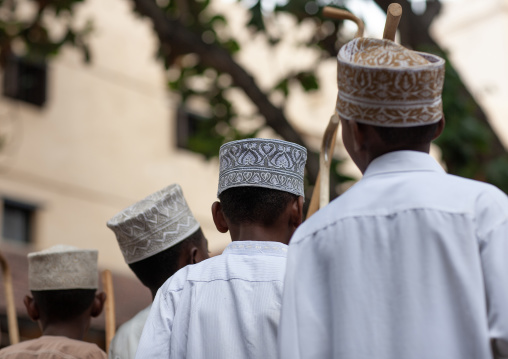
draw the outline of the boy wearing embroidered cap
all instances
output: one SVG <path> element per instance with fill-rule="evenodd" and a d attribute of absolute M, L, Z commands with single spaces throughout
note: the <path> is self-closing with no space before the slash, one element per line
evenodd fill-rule
<path fill-rule="evenodd" d="M 302 221 L 303 191 L 303 173 L 306 160 L 306 149 L 300 146 L 286 141 L 261 139 L 249 139 L 227 143 L 220 148 L 220 172 L 218 196 L 220 200 L 212 205 L 212 214 L 217 229 L 224 233 L 229 231 L 232 241 L 220 255 L 199 264 L 182 269 L 166 282 L 157 294 L 137 351 L 136 359 L 155 358 L 190 359 L 205 358 L 266 359 L 277 358 L 276 340 L 286 260 L 287 245 L 294 231 Z"/>
<path fill-rule="evenodd" d="M 19 343 L 0 350 L 0 358 L 5 359 L 62 358 L 107 358 L 106 353 L 96 345 L 82 341 L 89 327 L 91 318 L 100 315 L 106 295 L 102 292 L 96 293 L 98 287 L 97 250 L 83 250 L 70 246 L 58 245 L 47 250 L 28 254 L 29 272 L 29 288 L 34 297 L 26 296 L 24 300 L 27 312 L 31 319 L 38 322 L 43 334 L 40 338 Z"/>
<path fill-rule="evenodd" d="M 108 221 L 107 226 L 115 232 L 119 246 L 126 262 L 139 279 L 151 292 L 153 299 L 162 284 L 170 277 L 181 268 L 189 264 L 194 264 L 208 258 L 207 241 L 198 223 L 187 204 L 181 188 L 178 184 L 173 184 L 154 193 L 125 209 Z M 150 311 L 150 305 L 119 328 L 110 345 L 109 358 L 114 359 L 130 359 L 134 358 L 143 327 Z"/>
<path fill-rule="evenodd" d="M 508 357 L 508 219 L 508 199 L 504 193 L 490 185 L 446 174 L 438 163 L 428 154 L 431 141 L 440 134 L 444 126 L 441 97 L 444 75 L 444 60 L 433 55 L 411 51 L 391 41 L 359 38 L 343 46 L 338 55 L 338 94 L 337 111 L 341 119 L 343 139 L 347 151 L 364 175 L 362 179 L 329 205 L 318 212 L 300 227 L 291 241 L 282 309 L 279 344 L 282 358 L 346 358 L 411 359 L 492 358 L 491 341 L 496 355 Z"/>

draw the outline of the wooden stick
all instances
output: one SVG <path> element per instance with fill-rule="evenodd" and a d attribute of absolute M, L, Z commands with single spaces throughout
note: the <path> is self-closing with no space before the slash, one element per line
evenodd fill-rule
<path fill-rule="evenodd" d="M 320 190 L 320 172 L 319 170 L 316 180 L 315 184 L 311 198 L 307 212 L 306 219 L 307 219 L 313 215 L 319 208 L 319 204 L 320 194 L 319 196 Z"/>
<path fill-rule="evenodd" d="M 362 37 L 364 32 L 365 27 L 363 21 L 357 17 L 353 14 L 345 10 L 335 8 L 327 6 L 322 9 L 323 16 L 334 19 L 343 20 L 349 20 L 353 21 L 357 24 L 358 28 L 357 33 L 356 31 L 355 37 Z"/>
<path fill-rule="evenodd" d="M 307 213 L 306 219 L 313 215 L 317 210 L 326 206 L 329 202 L 330 195 L 329 191 L 330 177 L 330 168 L 338 129 L 339 121 L 338 115 L 334 113 L 331 117 L 323 137 L 320 154 L 320 167 Z M 348 11 L 326 6 L 322 12 L 323 16 L 334 19 L 345 20 L 352 20 L 357 24 L 358 29 L 354 37 L 362 37 L 364 32 L 364 25 L 363 21 Z"/>
<path fill-rule="evenodd" d="M 308 218 L 319 209 L 322 208 L 328 204 L 330 196 L 329 189 L 329 185 L 330 167 L 333 155 L 333 151 L 335 146 L 336 136 L 338 131 L 339 119 L 338 115 L 334 114 L 331 117 L 323 137 L 320 154 L 320 167 L 310 204 L 308 209 L 306 218 Z"/>
<path fill-rule="evenodd" d="M 116 329 L 115 308 L 114 291 L 112 277 L 110 270 L 104 270 L 102 273 L 102 281 L 104 292 L 106 293 L 105 310 L 105 321 L 106 349 L 106 353 L 110 352 L 109 351 L 109 345 L 115 334 Z"/>
<path fill-rule="evenodd" d="M 15 344 L 19 343 L 19 332 L 17 319 L 15 305 L 13 288 L 12 281 L 12 276 L 9 265 L 7 261 L 4 256 L 0 252 L 0 265 L 2 269 L 4 282 L 5 296 L 7 311 L 8 325 L 10 344 Z"/>
<path fill-rule="evenodd" d="M 388 40 L 395 41 L 395 37 L 397 29 L 402 13 L 402 8 L 400 4 L 396 3 L 391 3 L 387 10 L 387 16 L 384 29 L 383 38 Z"/>
<path fill-rule="evenodd" d="M 329 185 L 330 181 L 330 168 L 333 156 L 333 151 L 335 144 L 336 136 L 338 129 L 339 119 L 335 113 L 331 118 L 323 136 L 322 147 L 320 155 L 320 195 L 319 208 L 321 209 L 329 203 L 330 197 Z"/>

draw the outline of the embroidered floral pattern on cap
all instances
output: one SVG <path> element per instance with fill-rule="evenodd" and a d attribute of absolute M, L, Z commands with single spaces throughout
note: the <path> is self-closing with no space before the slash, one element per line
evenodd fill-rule
<path fill-rule="evenodd" d="M 199 224 L 193 215 L 185 200 L 181 187 L 177 184 L 174 184 L 154 193 L 120 212 L 107 222 L 107 226 L 115 232 L 118 242 L 126 263 L 133 263 L 149 257 L 175 245 L 188 237 L 199 229 Z"/>
<path fill-rule="evenodd" d="M 287 141 L 267 139 L 247 139 L 227 143 L 222 146 L 219 153 L 220 167 L 218 194 L 229 188 L 245 186 L 262 187 L 284 191 L 300 196 L 304 196 L 303 174 L 307 156 L 306 148 Z"/>
<path fill-rule="evenodd" d="M 444 80 L 444 60 L 437 56 L 411 51 L 391 41 L 363 38 L 351 41 L 342 47 L 338 56 L 338 77 L 339 91 L 337 101 L 337 113 L 343 118 L 377 126 L 406 127 L 435 123 L 443 118 L 441 96 Z"/>

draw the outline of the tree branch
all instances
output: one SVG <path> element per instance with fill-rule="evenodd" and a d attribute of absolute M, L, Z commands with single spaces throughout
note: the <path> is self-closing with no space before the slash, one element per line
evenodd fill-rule
<path fill-rule="evenodd" d="M 198 35 L 187 28 L 178 20 L 169 18 L 153 0 L 132 0 L 138 13 L 149 18 L 152 22 L 155 31 L 163 48 L 167 49 L 166 57 L 171 58 L 178 54 L 194 53 L 198 55 L 202 64 L 215 68 L 219 71 L 230 75 L 235 85 L 243 90 L 250 99 L 257 107 L 260 114 L 265 118 L 266 124 L 270 127 L 284 139 L 305 146 L 303 139 L 294 129 L 285 117 L 283 110 L 275 106 L 269 99 L 266 93 L 261 90 L 251 75 L 247 73 L 245 69 L 236 62 L 228 51 L 214 44 L 206 44 Z M 307 169 L 310 180 L 314 184 L 319 168 L 319 163 L 317 154 L 308 153 Z"/>

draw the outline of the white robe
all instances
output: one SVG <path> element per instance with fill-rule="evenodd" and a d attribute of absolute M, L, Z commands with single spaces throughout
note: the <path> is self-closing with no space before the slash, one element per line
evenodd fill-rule
<path fill-rule="evenodd" d="M 370 164 L 363 178 L 345 193 L 313 216 L 298 228 L 290 243 L 279 335 L 279 347 L 282 359 L 327 358 L 366 359 L 483 359 L 492 358 L 490 340 L 494 339 L 501 358 L 508 355 L 508 197 L 491 185 L 446 174 L 435 160 L 427 154 L 411 151 L 398 151 L 381 156 Z"/>
<path fill-rule="evenodd" d="M 222 255 L 211 258 L 197 264 L 185 267 L 173 275 L 159 290 L 154 301 L 139 344 L 136 359 L 262 359 L 277 359 L 277 332 L 280 315 L 280 308 L 286 263 L 287 245 L 273 242 L 239 241 L 228 245 Z"/>
<path fill-rule="evenodd" d="M 133 318 L 132 318 L 119 327 L 113 339 L 110 343 L 108 357 L 110 359 L 134 359 L 142 331 L 149 314 L 151 305 L 137 313 Z"/>

